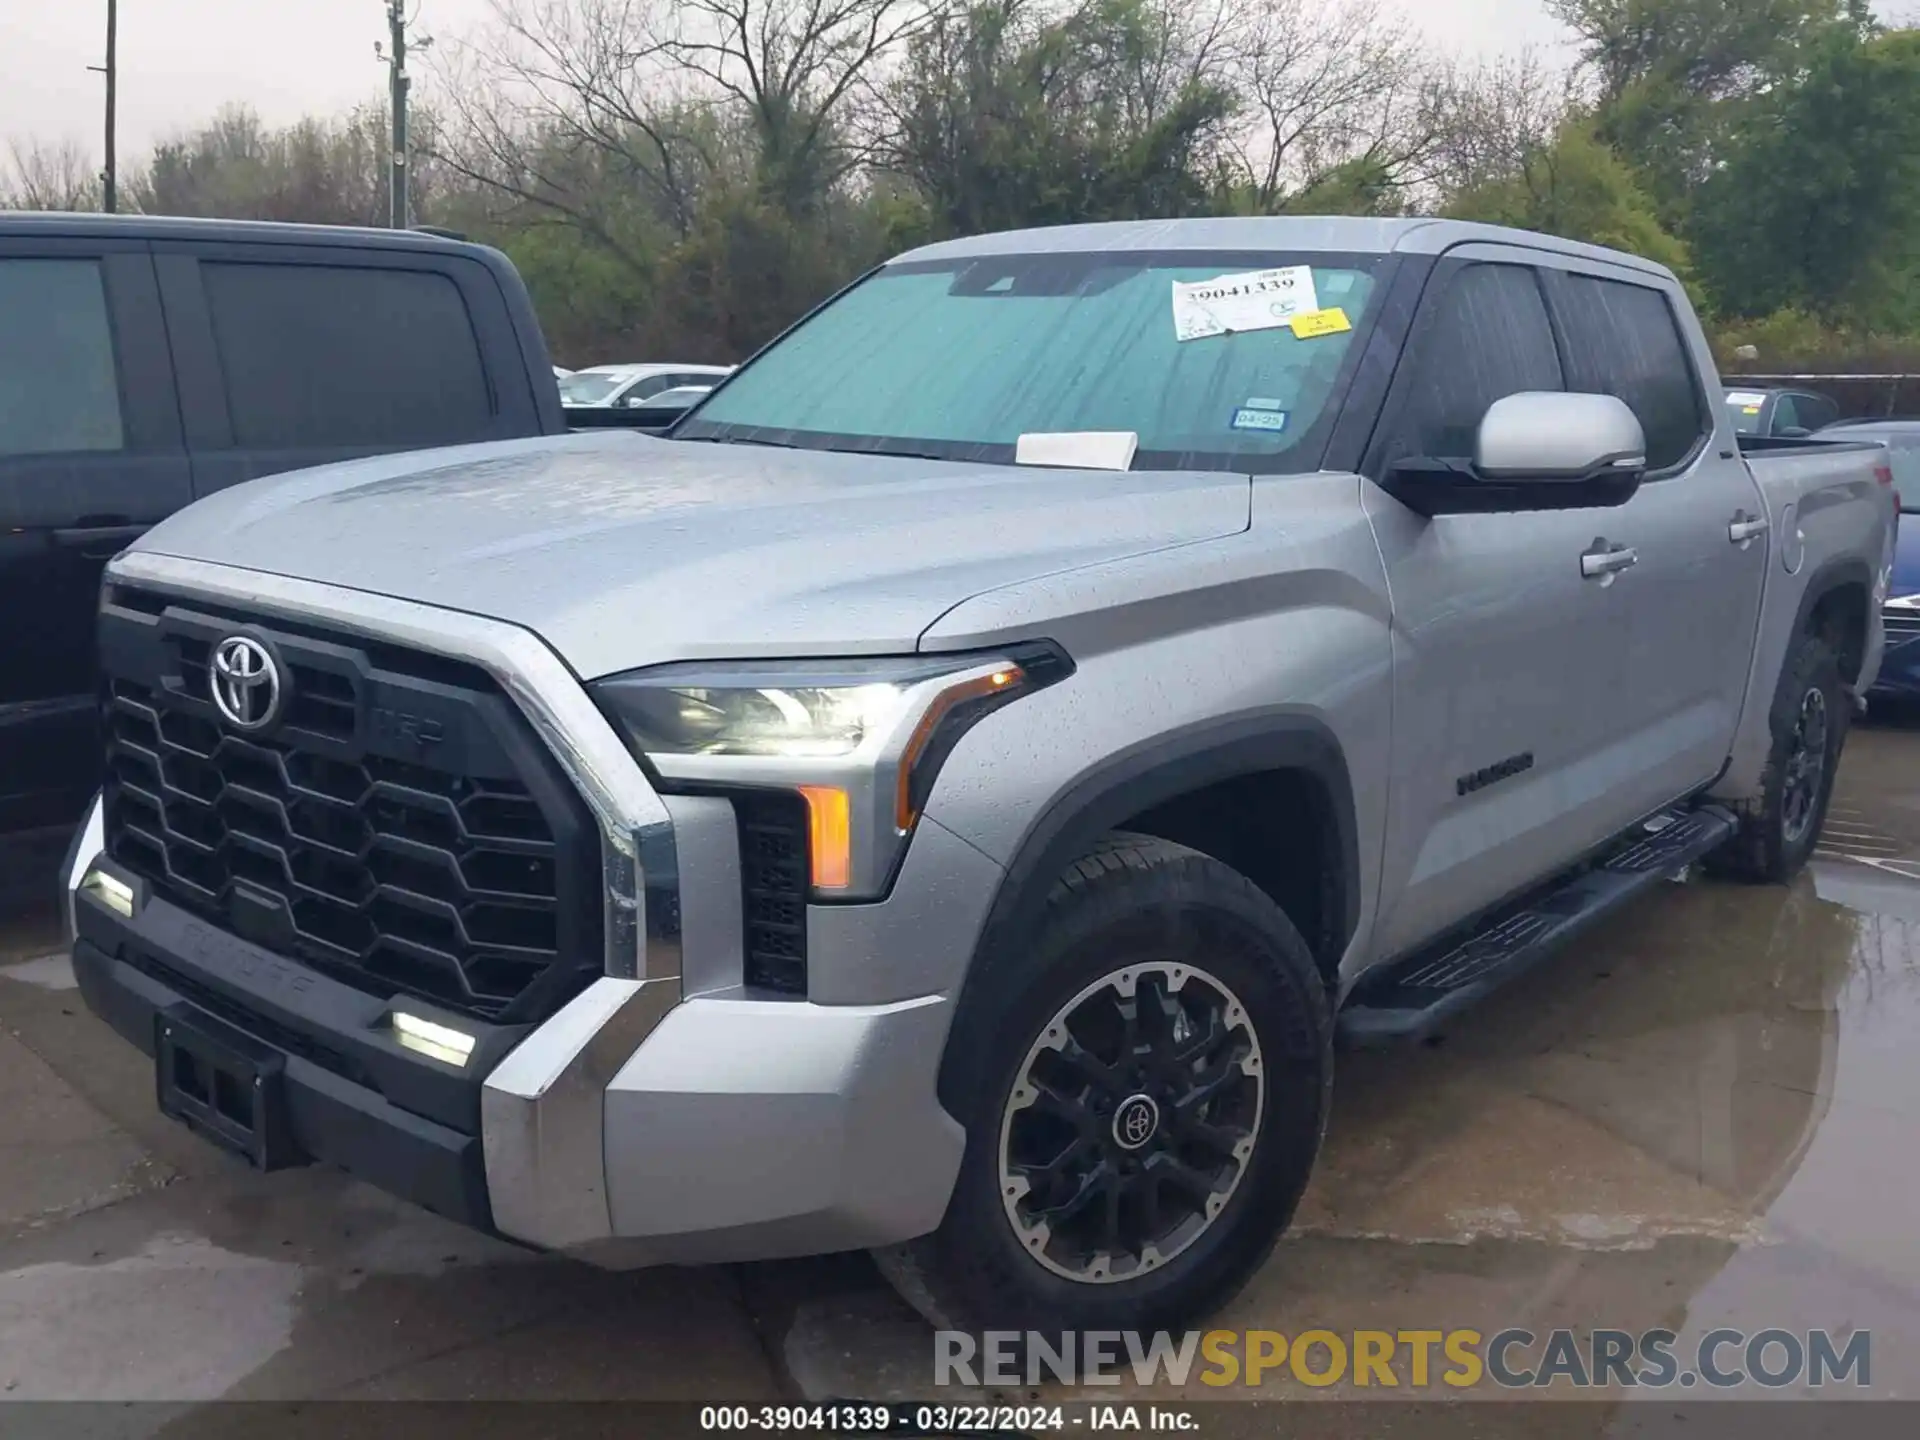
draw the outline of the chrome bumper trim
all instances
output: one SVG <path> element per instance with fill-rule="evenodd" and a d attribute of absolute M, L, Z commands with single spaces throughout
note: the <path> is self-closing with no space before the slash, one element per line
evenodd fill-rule
<path fill-rule="evenodd" d="M 61 914 L 63 926 L 63 943 L 70 948 L 77 938 L 76 895 L 81 882 L 95 859 L 105 851 L 103 798 L 97 792 L 90 804 L 84 820 L 77 829 L 67 851 L 61 872 Z"/>

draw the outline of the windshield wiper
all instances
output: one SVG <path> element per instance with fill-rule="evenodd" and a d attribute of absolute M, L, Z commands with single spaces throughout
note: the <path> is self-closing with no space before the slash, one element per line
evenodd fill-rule
<path fill-rule="evenodd" d="M 716 435 L 694 436 L 674 436 L 673 438 L 705 443 L 749 445 L 771 448 L 795 449 L 800 448 L 790 442 L 730 435 Z"/>

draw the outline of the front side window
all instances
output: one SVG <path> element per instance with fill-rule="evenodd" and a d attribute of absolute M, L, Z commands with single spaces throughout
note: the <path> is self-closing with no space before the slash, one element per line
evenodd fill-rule
<path fill-rule="evenodd" d="M 1777 436 L 1806 427 L 1801 415 L 1801 398 L 1793 395 L 1782 395 L 1778 399 L 1771 423 L 1772 433 Z"/>
<path fill-rule="evenodd" d="M 1319 465 L 1353 345 L 1370 319 L 1382 257 L 1114 253 L 1005 256 L 895 264 L 857 285 L 739 371 L 674 436 L 1009 463 L 1023 434 L 1128 430 L 1138 435 L 1135 469 L 1312 470 Z M 1238 297 L 1218 309 L 1233 324 L 1203 335 L 1212 282 L 1225 276 Z M 1260 286 L 1234 277 L 1282 271 L 1268 312 L 1254 317 L 1242 289 L 1267 304 Z"/>
<path fill-rule="evenodd" d="M 563 404 L 570 406 L 586 406 L 604 404 L 624 382 L 623 377 L 581 372 L 577 372 L 560 379 L 559 387 Z"/>
<path fill-rule="evenodd" d="M 0 456 L 119 451 L 124 445 L 115 353 L 104 284 L 98 261 L 85 259 L 0 258 Z"/>
<path fill-rule="evenodd" d="M 1569 390 L 1614 395 L 1624 401 L 1640 420 L 1647 441 L 1649 470 L 1656 472 L 1672 469 L 1693 454 L 1708 432 L 1688 348 L 1671 305 L 1662 291 L 1639 285 L 1575 275 L 1566 277 L 1564 293 Z"/>
<path fill-rule="evenodd" d="M 235 442 L 242 448 L 431 446 L 484 439 L 492 426 L 493 405 L 474 329 L 458 285 L 445 274 L 419 270 L 340 266 L 202 262 L 201 274 L 224 372 Z"/>
<path fill-rule="evenodd" d="M 1839 420 L 1839 405 L 1828 397 L 1817 395 L 1801 396 L 1800 412 L 1801 423 L 1815 433 L 1835 423 Z"/>
<path fill-rule="evenodd" d="M 645 377 L 633 383 L 620 398 L 628 405 L 635 405 L 676 386 L 681 378 L 670 373 L 661 373 Z"/>
<path fill-rule="evenodd" d="M 1475 455 L 1480 424 L 1494 403 L 1516 393 L 1564 390 L 1564 380 L 1545 301 L 1535 271 L 1523 266 L 1483 263 L 1470 265 L 1453 276 L 1416 335 L 1410 357 L 1412 382 L 1390 463 L 1408 459 L 1470 459 Z"/>

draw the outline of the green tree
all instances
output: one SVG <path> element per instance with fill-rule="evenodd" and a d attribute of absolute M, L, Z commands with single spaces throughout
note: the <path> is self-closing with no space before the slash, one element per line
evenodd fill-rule
<path fill-rule="evenodd" d="M 1717 146 L 1744 103 L 1795 75 L 1813 46 L 1829 33 L 1864 34 L 1872 25 L 1868 0 L 1548 0 L 1548 10 L 1574 32 L 1582 66 L 1596 84 L 1596 135 L 1636 166 L 1670 226 L 1684 222 L 1689 193 L 1711 173 Z"/>
<path fill-rule="evenodd" d="M 1446 209 L 1454 217 L 1512 226 L 1628 251 L 1666 265 L 1684 276 L 1689 270 L 1687 246 L 1662 226 L 1655 206 L 1633 172 L 1583 122 L 1569 122 L 1552 141 L 1526 154 L 1516 174 L 1484 184 L 1456 197 Z"/>
<path fill-rule="evenodd" d="M 1724 163 L 1702 189 L 1696 207 L 1696 246 L 1705 282 L 1719 311 L 1749 318 L 1797 307 L 1831 322 L 1856 319 L 1878 329 L 1920 330 L 1920 30 L 1902 30 L 1865 39 L 1853 34 L 1831 33 L 1811 47 L 1799 77 L 1744 113 L 1729 136 Z"/>
<path fill-rule="evenodd" d="M 888 92 L 897 135 L 882 151 L 886 166 L 918 188 L 939 230 L 962 234 L 1032 225 L 1193 213 L 1207 208 L 1207 155 L 1234 107 L 1233 96 L 1194 67 L 1161 67 L 1170 39 L 1167 13 L 1142 0 L 1091 0 L 1057 16 L 1016 0 L 986 0 L 940 18 L 910 46 L 906 68 Z"/>

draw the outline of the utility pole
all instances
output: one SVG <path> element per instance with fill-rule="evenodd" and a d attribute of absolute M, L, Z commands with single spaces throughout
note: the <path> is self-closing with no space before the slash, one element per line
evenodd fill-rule
<path fill-rule="evenodd" d="M 406 70 L 407 23 L 403 0 L 388 0 L 390 40 L 390 102 L 392 129 L 391 148 L 390 225 L 396 229 L 407 229 L 410 223 L 408 162 L 408 97 L 410 78 Z"/>
<path fill-rule="evenodd" d="M 88 66 L 89 70 L 104 75 L 105 89 L 103 195 L 103 211 L 108 214 L 117 213 L 116 123 L 117 77 L 117 0 L 106 0 L 106 33 L 105 62 L 103 66 Z"/>

